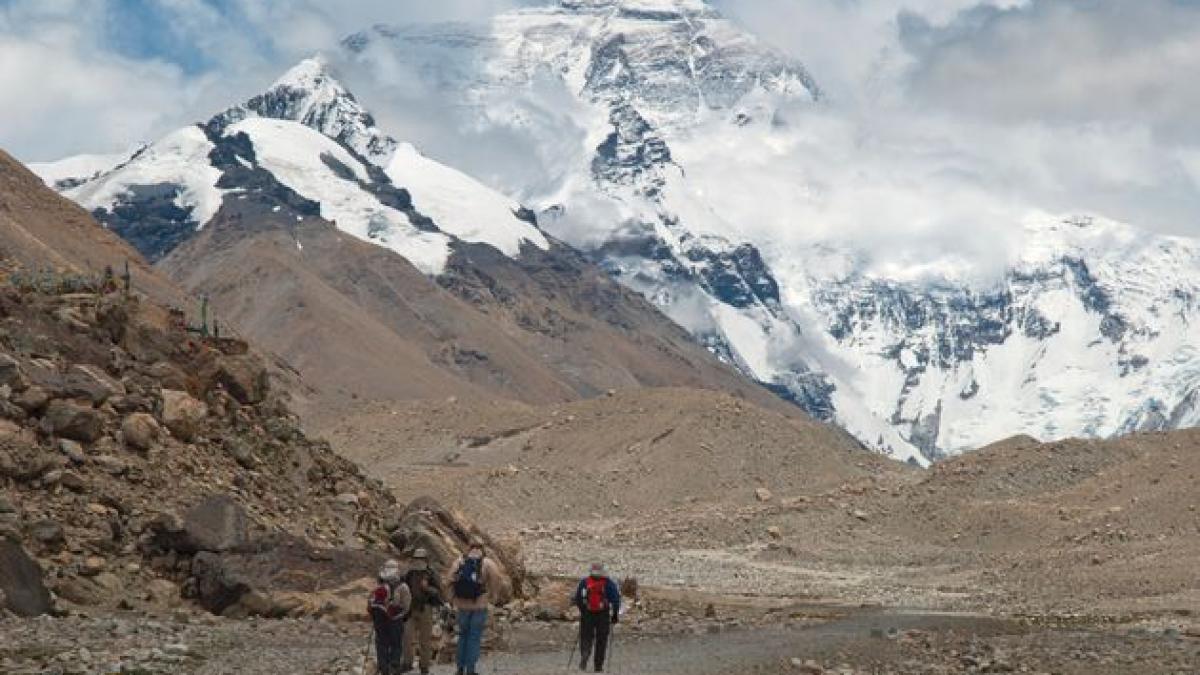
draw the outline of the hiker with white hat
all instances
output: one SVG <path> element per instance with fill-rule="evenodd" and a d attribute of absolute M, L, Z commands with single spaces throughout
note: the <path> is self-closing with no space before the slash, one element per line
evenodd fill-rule
<path fill-rule="evenodd" d="M 373 623 L 376 651 L 377 672 L 381 675 L 394 675 L 399 672 L 403 635 L 404 622 L 410 607 L 411 598 L 409 590 L 401 577 L 399 563 L 394 560 L 388 560 L 381 569 L 378 576 L 378 583 L 371 593 L 368 602 L 368 611 Z"/>
<path fill-rule="evenodd" d="M 403 635 L 404 648 L 401 672 L 406 673 L 412 671 L 414 662 L 419 658 L 420 674 L 426 675 L 430 672 L 433 654 L 433 635 L 434 613 L 443 609 L 446 604 L 442 597 L 440 583 L 436 573 L 429 564 L 428 552 L 423 548 L 417 548 L 412 553 L 409 569 L 405 576 L 405 582 L 410 590 L 412 598 L 411 608 Z"/>
<path fill-rule="evenodd" d="M 592 563 L 588 575 L 579 582 L 573 600 L 581 613 L 579 642 L 581 653 L 580 670 L 586 670 L 589 659 L 594 654 L 594 672 L 603 672 L 608 648 L 611 625 L 619 622 L 621 598 L 618 585 L 608 576 L 603 563 Z"/>

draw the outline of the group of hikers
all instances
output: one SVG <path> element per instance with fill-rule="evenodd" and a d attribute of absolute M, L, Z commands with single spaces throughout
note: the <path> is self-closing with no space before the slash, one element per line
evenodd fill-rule
<path fill-rule="evenodd" d="M 422 675 L 429 674 L 434 656 L 434 635 L 435 617 L 445 621 L 453 614 L 458 636 L 456 656 L 456 675 L 476 675 L 492 595 L 488 591 L 500 588 L 500 575 L 496 563 L 488 557 L 483 539 L 474 538 L 469 541 L 467 553 L 454 562 L 448 574 L 449 583 L 443 586 L 430 562 L 428 552 L 420 548 L 413 550 L 410 567 L 403 574 L 398 561 L 388 560 L 382 568 L 368 602 L 368 610 L 373 623 L 378 675 L 392 675 L 413 671 L 415 661 Z M 580 610 L 580 670 L 586 670 L 590 659 L 596 672 L 603 672 L 612 625 L 620 621 L 621 597 L 618 586 L 607 574 L 603 564 L 595 563 L 577 585 L 571 601 Z"/>

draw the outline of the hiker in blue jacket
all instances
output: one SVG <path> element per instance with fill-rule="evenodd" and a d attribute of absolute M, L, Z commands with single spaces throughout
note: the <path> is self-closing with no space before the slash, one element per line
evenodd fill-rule
<path fill-rule="evenodd" d="M 603 672 L 605 660 L 607 654 L 611 625 L 619 622 L 621 598 L 618 585 L 608 576 L 602 563 L 593 563 L 590 568 L 589 575 L 580 580 L 572 602 L 579 608 L 581 614 L 579 642 L 581 651 L 580 670 L 586 670 L 589 658 L 592 654 L 594 645 L 594 672 Z"/>

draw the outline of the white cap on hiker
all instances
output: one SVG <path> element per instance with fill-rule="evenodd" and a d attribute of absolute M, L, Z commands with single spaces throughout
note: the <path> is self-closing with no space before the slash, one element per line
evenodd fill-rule
<path fill-rule="evenodd" d="M 379 573 L 379 578 L 386 580 L 391 580 L 397 578 L 400 572 L 400 567 L 399 562 L 393 559 L 388 559 L 383 565 Z"/>
<path fill-rule="evenodd" d="M 596 562 L 591 564 L 590 569 L 590 575 L 596 577 L 604 576 L 606 573 L 605 567 L 602 563 Z"/>

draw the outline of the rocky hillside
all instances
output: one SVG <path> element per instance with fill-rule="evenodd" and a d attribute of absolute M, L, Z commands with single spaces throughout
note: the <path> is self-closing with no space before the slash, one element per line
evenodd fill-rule
<path fill-rule="evenodd" d="M 61 599 L 86 606 L 177 599 L 181 585 L 201 601 L 212 601 L 195 583 L 199 553 L 222 554 L 268 538 L 294 542 L 305 549 L 380 550 L 387 539 L 381 523 L 395 502 L 379 483 L 367 481 L 356 466 L 333 453 L 327 444 L 307 439 L 270 385 L 264 365 L 236 341 L 204 341 L 171 327 L 167 313 L 147 302 L 117 294 L 50 294 L 7 286 L 0 289 L 1 330 L 0 482 L 3 486 L 4 538 L 22 543 L 42 564 L 51 588 Z M 234 595 L 209 606 L 219 612 L 238 598 Z M 353 577 L 370 568 L 363 558 Z"/>

